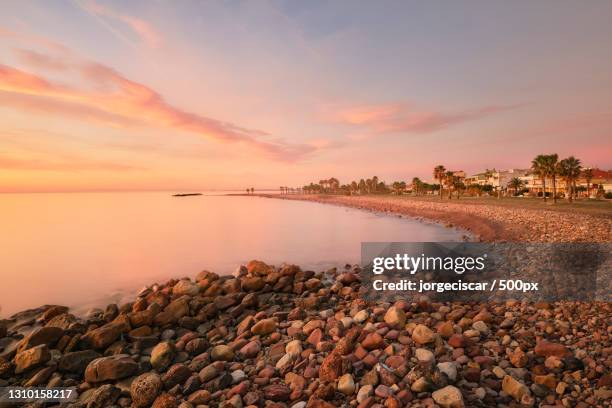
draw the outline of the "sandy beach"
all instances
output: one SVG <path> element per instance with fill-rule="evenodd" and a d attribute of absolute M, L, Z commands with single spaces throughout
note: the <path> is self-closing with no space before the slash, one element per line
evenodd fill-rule
<path fill-rule="evenodd" d="M 525 205 L 517 199 L 512 199 L 512 205 L 504 205 L 509 199 L 498 201 L 492 197 L 486 201 L 467 198 L 456 200 L 442 200 L 407 197 L 395 197 L 386 195 L 374 196 L 308 195 L 283 195 L 265 194 L 264 197 L 294 200 L 303 200 L 408 216 L 436 221 L 450 227 L 458 227 L 469 231 L 483 241 L 558 242 L 610 242 L 612 238 L 612 203 L 604 202 L 595 211 L 587 211 L 569 206 L 554 208 L 532 199 Z"/>

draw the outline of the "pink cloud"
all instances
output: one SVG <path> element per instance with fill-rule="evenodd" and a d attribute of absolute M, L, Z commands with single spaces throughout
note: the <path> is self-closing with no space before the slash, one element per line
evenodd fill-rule
<path fill-rule="evenodd" d="M 146 85 L 130 80 L 111 68 L 95 62 L 72 61 L 67 58 L 62 69 L 65 74 L 76 72 L 86 79 L 91 89 L 81 89 L 53 82 L 43 77 L 5 65 L 0 65 L 0 105 L 27 110 L 101 122 L 117 126 L 140 125 L 164 127 L 190 132 L 218 142 L 239 144 L 278 160 L 294 161 L 322 148 L 314 144 L 290 144 L 281 139 L 271 140 L 262 140 L 268 133 L 258 130 L 253 130 L 227 122 L 185 111 L 166 102 L 162 95 Z M 25 58 L 39 68 L 54 60 L 38 53 L 35 58 Z"/>
<path fill-rule="evenodd" d="M 19 158 L 12 156 L 5 156 L 0 153 L 0 169 L 13 170 L 59 171 L 63 172 L 68 171 L 125 171 L 141 170 L 144 168 L 125 164 L 97 161 L 80 157 L 67 157 L 60 160 L 56 159 L 24 158 Z"/>
<path fill-rule="evenodd" d="M 438 131 L 454 125 L 483 118 L 493 114 L 517 108 L 519 105 L 493 105 L 471 110 L 449 113 L 417 110 L 404 103 L 390 103 L 388 104 L 355 106 L 335 111 L 328 117 L 331 121 L 363 128 L 374 133 L 426 133 Z"/>
<path fill-rule="evenodd" d="M 31 66 L 37 67 L 41 69 L 50 70 L 56 70 L 60 71 L 68 68 L 64 58 L 54 57 L 31 50 L 21 49 L 16 49 L 14 52 L 19 60 L 26 65 Z"/>

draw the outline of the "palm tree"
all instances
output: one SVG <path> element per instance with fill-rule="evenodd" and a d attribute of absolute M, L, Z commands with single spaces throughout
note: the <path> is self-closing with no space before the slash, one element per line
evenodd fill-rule
<path fill-rule="evenodd" d="M 372 179 L 366 179 L 365 184 L 366 182 L 366 185 L 367 193 L 371 193 L 373 189 L 372 188 Z"/>
<path fill-rule="evenodd" d="M 513 177 L 508 183 L 508 187 L 513 189 L 514 191 L 514 195 L 517 195 L 519 190 L 520 189 L 524 186 L 524 182 L 519 178 L 517 177 Z"/>
<path fill-rule="evenodd" d="M 418 177 L 414 177 L 412 180 L 412 189 L 416 196 L 417 195 L 418 197 L 421 188 L 422 182 Z"/>
<path fill-rule="evenodd" d="M 575 192 L 575 188 L 576 180 L 580 177 L 581 171 L 581 165 L 580 160 L 575 158 L 573 155 L 567 158 L 560 161 L 558 166 L 559 168 L 559 174 L 564 180 L 566 184 L 566 193 L 568 196 L 569 202 L 572 202 L 573 196 Z"/>
<path fill-rule="evenodd" d="M 365 181 L 364 179 L 360 179 L 359 184 L 358 182 L 358 187 L 360 194 L 363 194 L 366 190 L 367 186 Z"/>
<path fill-rule="evenodd" d="M 585 178 L 587 185 L 587 197 L 590 198 L 590 194 L 591 184 L 593 177 L 593 172 L 592 168 L 587 168 L 583 170 L 583 177 Z"/>
<path fill-rule="evenodd" d="M 458 177 L 454 176 L 453 185 L 453 186 L 456 191 L 457 195 L 457 199 L 459 199 L 462 192 L 465 188 L 465 184 L 463 182 L 460 177 Z"/>
<path fill-rule="evenodd" d="M 443 198 L 443 179 L 445 175 L 446 169 L 443 165 L 439 165 L 434 168 L 434 170 L 433 175 L 435 179 L 439 181 L 440 190 L 439 194 L 441 199 Z"/>
<path fill-rule="evenodd" d="M 558 154 L 552 154 L 547 156 L 548 168 L 549 168 L 548 172 L 552 180 L 553 190 L 553 203 L 557 203 L 556 196 L 556 181 L 559 171 Z"/>
<path fill-rule="evenodd" d="M 448 187 L 448 198 L 451 199 L 452 197 L 452 190 L 454 185 L 455 179 L 454 173 L 451 171 L 447 171 L 444 176 L 445 178 L 445 183 Z"/>
<path fill-rule="evenodd" d="M 546 202 L 546 178 L 548 175 L 548 167 L 547 160 L 548 160 L 546 155 L 537 155 L 532 161 L 532 168 L 533 174 L 540 178 L 542 182 L 543 188 L 543 194 L 544 202 Z"/>
<path fill-rule="evenodd" d="M 398 195 L 402 194 L 406 187 L 406 183 L 403 181 L 396 181 L 392 183 L 392 185 L 393 191 Z"/>
<path fill-rule="evenodd" d="M 340 184 L 339 180 L 333 177 L 328 180 L 327 181 L 327 182 L 332 193 L 336 193 L 337 189 L 339 188 Z"/>

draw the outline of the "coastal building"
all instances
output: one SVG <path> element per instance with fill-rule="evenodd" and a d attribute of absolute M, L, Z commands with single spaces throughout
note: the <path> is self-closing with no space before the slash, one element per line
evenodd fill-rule
<path fill-rule="evenodd" d="M 595 194 L 595 191 L 612 192 L 612 170 L 604 170 L 597 168 L 591 168 L 593 177 L 590 182 L 591 184 L 590 188 L 592 193 Z M 587 180 L 582 177 L 577 181 L 579 186 L 588 187 Z"/>
<path fill-rule="evenodd" d="M 499 170 L 494 169 L 479 173 L 477 173 L 465 178 L 465 184 L 468 185 L 475 184 L 483 186 L 484 185 L 491 185 L 495 189 L 506 189 L 511 179 L 515 177 L 521 179 L 525 178 L 529 173 L 529 169 L 517 169 Z"/>

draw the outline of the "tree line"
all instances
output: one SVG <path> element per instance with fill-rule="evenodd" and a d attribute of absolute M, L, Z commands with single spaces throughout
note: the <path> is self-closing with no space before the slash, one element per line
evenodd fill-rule
<path fill-rule="evenodd" d="M 431 194 L 438 191 L 440 199 L 446 198 L 450 199 L 454 196 L 458 199 L 465 193 L 478 196 L 485 194 L 496 194 L 501 199 L 502 193 L 516 195 L 527 192 L 525 181 L 518 177 L 512 177 L 503 187 L 485 183 L 499 173 L 494 169 L 488 169 L 484 172 L 485 184 L 474 183 L 466 184 L 466 178 L 458 172 L 447 170 L 444 165 L 436 165 L 433 170 L 434 183 L 428 183 L 415 176 L 409 184 L 405 181 L 395 181 L 388 185 L 376 176 L 370 178 L 357 180 L 344 184 L 334 177 L 313 182 L 298 188 L 280 187 L 281 194 L 341 194 L 345 195 L 362 194 L 403 194 L 410 189 L 413 195 L 417 196 Z M 583 168 L 580 160 L 572 156 L 559 160 L 557 154 L 541 154 L 532 159 L 530 171 L 535 177 L 539 178 L 542 184 L 542 195 L 545 201 L 549 195 L 546 191 L 547 180 L 552 183 L 552 198 L 555 203 L 558 197 L 557 190 L 557 181 L 561 179 L 565 182 L 565 196 L 571 201 L 578 196 L 578 192 L 585 189 L 581 186 L 577 186 L 577 182 L 580 177 L 584 178 L 587 183 L 586 189 L 589 197 L 591 190 L 591 182 L 593 178 L 593 171 L 589 168 Z"/>

